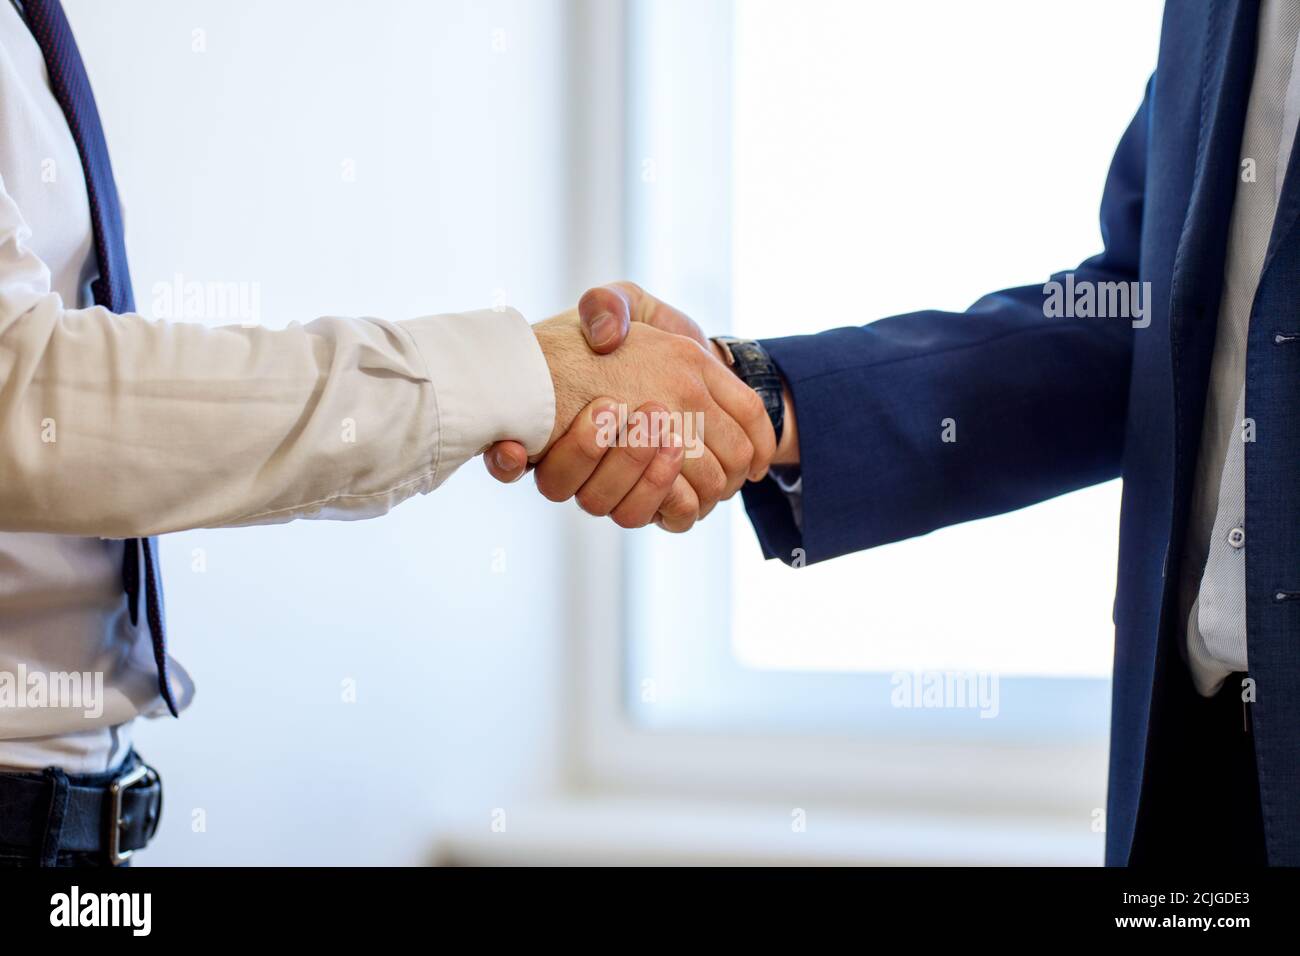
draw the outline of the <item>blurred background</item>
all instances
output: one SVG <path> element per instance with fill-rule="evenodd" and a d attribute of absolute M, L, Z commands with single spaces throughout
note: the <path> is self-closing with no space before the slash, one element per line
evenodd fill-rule
<path fill-rule="evenodd" d="M 474 461 L 439 490 L 378 520 L 177 534 L 162 541 L 172 646 L 199 686 L 184 719 L 142 727 L 137 744 L 167 780 L 167 813 L 143 864 L 769 863 L 1101 863 L 1119 485 L 1091 488 L 1024 511 L 797 571 L 763 561 L 737 500 L 684 537 L 619 530 L 539 497 L 529 481 L 501 488 Z M 708 333 L 802 334 L 928 307 L 961 309 L 988 290 L 1043 280 L 1100 249 L 1096 212 L 1109 158 L 1156 62 L 1158 1 L 867 4 L 844 0 L 64 0 L 99 99 L 125 209 L 136 298 L 146 313 L 187 282 L 234 283 L 255 291 L 256 320 L 271 327 L 331 314 L 398 318 L 511 303 L 535 321 L 571 306 L 587 286 L 626 276 L 693 314 Z M 998 706 L 900 706 L 899 691 L 949 674 L 996 689 Z M 224 324 L 249 318 L 199 309 L 165 317 Z"/>

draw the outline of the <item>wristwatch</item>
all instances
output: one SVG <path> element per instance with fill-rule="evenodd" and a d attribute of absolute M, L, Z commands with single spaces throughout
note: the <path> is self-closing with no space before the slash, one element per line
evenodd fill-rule
<path fill-rule="evenodd" d="M 773 427 L 777 444 L 781 440 L 784 422 L 783 380 L 774 362 L 760 343 L 755 340 L 721 336 L 712 339 L 720 348 L 728 364 L 739 378 L 756 391 L 762 399 Z"/>

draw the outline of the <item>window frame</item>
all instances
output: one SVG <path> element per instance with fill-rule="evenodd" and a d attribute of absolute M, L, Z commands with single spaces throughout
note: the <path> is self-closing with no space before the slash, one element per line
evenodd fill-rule
<path fill-rule="evenodd" d="M 945 815 L 1028 815 L 1093 826 L 1104 799 L 1108 743 L 1103 739 L 993 742 L 811 731 L 649 729 L 634 722 L 628 708 L 628 604 L 631 537 L 606 523 L 574 513 L 569 553 L 573 571 L 568 766 L 569 781 L 582 792 L 690 795 L 712 798 L 790 798 L 802 806 L 812 801 L 847 804 L 867 813 L 906 809 Z M 674 48 L 674 69 L 687 76 L 697 67 L 710 73 L 708 97 L 730 99 L 730 59 L 713 52 L 688 60 L 732 14 L 731 0 L 705 6 L 674 0 L 573 0 L 574 47 L 585 68 L 574 73 L 574 153 L 620 157 L 623 175 L 602 174 L 588 158 L 575 166 L 576 276 L 639 275 L 644 264 L 630 227 L 639 221 L 637 182 L 646 170 L 638 160 L 640 140 L 634 126 L 637 71 L 651 69 L 645 46 L 631 43 L 635 31 L 645 31 L 653 2 L 656 29 L 690 40 Z M 717 249 L 727 237 L 696 235 L 692 247 Z M 852 680 L 854 675 L 799 675 L 800 679 Z M 624 131 L 618 143 L 610 146 L 610 129 Z M 591 584 L 620 581 L 618 589 Z M 723 523 L 728 517 L 718 513 L 709 521 Z"/>

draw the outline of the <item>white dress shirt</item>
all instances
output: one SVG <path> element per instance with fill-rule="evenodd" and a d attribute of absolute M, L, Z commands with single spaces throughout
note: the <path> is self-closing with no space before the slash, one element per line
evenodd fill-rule
<path fill-rule="evenodd" d="M 1245 423 L 1251 411 L 1244 406 L 1248 327 L 1300 117 L 1300 5 L 1291 0 L 1265 0 L 1260 8 L 1256 59 L 1242 139 L 1211 372 L 1181 581 L 1188 664 L 1198 691 L 1206 697 L 1215 693 L 1230 674 L 1248 670 L 1245 560 L 1249 542 L 1245 498 L 1245 460 L 1252 433 Z"/>
<path fill-rule="evenodd" d="M 73 773 L 106 769 L 125 755 L 134 717 L 164 714 L 145 614 L 131 626 L 121 583 L 122 539 L 189 529 L 285 522 L 298 517 L 356 519 L 380 515 L 415 493 L 427 493 L 493 441 L 513 437 L 534 453 L 544 447 L 554 423 L 554 395 L 547 364 L 526 321 L 513 309 L 438 315 L 404 321 L 330 317 L 281 329 L 158 322 L 94 307 L 88 286 L 98 273 L 83 170 L 63 112 L 50 91 L 43 56 L 11 3 L 0 4 L 0 767 L 31 769 L 56 764 Z M 40 706 L 29 690 L 52 675 L 103 675 L 99 708 Z M 194 692 L 190 678 L 175 661 L 170 664 L 180 707 L 188 704 Z"/>

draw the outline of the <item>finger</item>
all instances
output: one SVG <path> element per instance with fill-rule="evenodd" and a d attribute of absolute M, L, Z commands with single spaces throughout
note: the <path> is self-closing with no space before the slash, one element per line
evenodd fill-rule
<path fill-rule="evenodd" d="M 621 290 L 613 286 L 602 286 L 587 290 L 579 301 L 578 308 L 582 331 L 591 349 L 600 354 L 611 352 L 620 346 L 628 334 L 631 317 L 631 306 L 628 299 Z"/>
<path fill-rule="evenodd" d="M 699 516 L 699 501 L 693 489 L 684 476 L 679 475 L 674 481 L 669 494 L 660 507 L 658 515 L 654 518 L 654 523 L 664 530 L 674 533 L 680 533 L 689 530 L 695 523 Z"/>
<path fill-rule="evenodd" d="M 662 430 L 668 421 L 667 408 L 659 403 L 650 401 L 628 416 L 626 432 L 620 429 L 620 445 L 608 450 L 594 472 L 576 494 L 578 505 L 589 514 L 599 517 L 608 516 L 634 488 L 649 465 L 653 462 L 662 439 L 666 439 L 668 433 Z"/>
<path fill-rule="evenodd" d="M 723 474 L 723 488 L 715 495 L 701 496 L 701 506 L 708 507 L 718 500 L 731 497 L 744 483 L 750 471 L 753 454 L 753 448 L 744 430 L 717 404 L 709 402 L 704 411 L 695 415 L 697 433 L 687 436 L 688 453 L 702 442 L 712 455 Z"/>
<path fill-rule="evenodd" d="M 664 331 L 689 337 L 701 345 L 707 347 L 708 341 L 701 329 L 689 316 L 652 296 L 636 284 L 628 281 L 617 281 L 588 291 L 584 297 L 593 296 L 592 303 L 588 308 L 594 319 L 600 312 L 610 310 L 616 318 L 621 320 L 625 310 L 631 321 L 651 325 Z M 627 331 L 625 324 L 616 342 L 621 342 Z M 603 352 L 612 350 L 612 347 L 595 350 Z M 581 301 L 579 311 L 583 313 Z"/>
<path fill-rule="evenodd" d="M 612 399 L 598 398 L 586 406 L 575 418 L 569 428 L 552 446 L 537 466 L 535 474 L 538 490 L 551 501 L 563 501 L 573 496 L 584 484 L 604 458 L 607 449 L 603 435 L 610 425 L 610 416 L 617 416 L 616 405 Z"/>
<path fill-rule="evenodd" d="M 695 497 L 695 509 L 696 517 L 701 508 L 710 506 L 718 501 L 726 492 L 728 481 L 726 473 L 710 448 L 698 435 L 684 435 L 685 443 L 684 461 L 681 475 L 690 485 Z"/>
<path fill-rule="evenodd" d="M 679 477 L 684 450 L 679 441 L 675 442 L 670 441 L 656 449 L 655 455 L 632 490 L 625 496 L 611 514 L 612 520 L 623 528 L 640 528 L 650 523 L 664 504 Z"/>
<path fill-rule="evenodd" d="M 776 448 L 775 433 L 762 399 L 752 388 L 719 362 L 708 362 L 704 368 L 704 378 L 713 398 L 727 415 L 744 431 L 749 443 L 750 460 L 746 466 L 748 480 L 759 480 L 765 475 Z"/>
<path fill-rule="evenodd" d="M 485 466 L 494 479 L 504 483 L 511 483 L 518 480 L 526 472 L 528 464 L 526 449 L 519 443 L 512 441 L 501 441 L 493 445 L 483 456 Z"/>
<path fill-rule="evenodd" d="M 632 321 L 653 326 L 663 331 L 688 337 L 704 347 L 708 347 L 708 340 L 698 324 L 681 311 L 647 293 L 634 283 L 623 281 L 612 284 L 627 297 L 632 309 Z"/>

